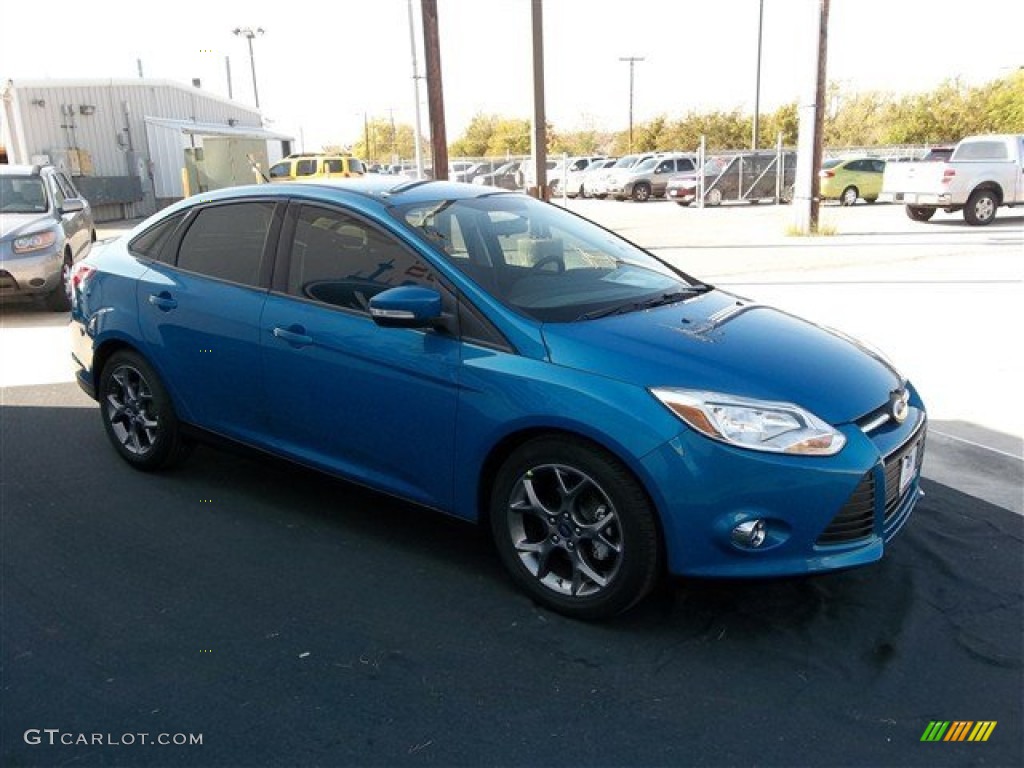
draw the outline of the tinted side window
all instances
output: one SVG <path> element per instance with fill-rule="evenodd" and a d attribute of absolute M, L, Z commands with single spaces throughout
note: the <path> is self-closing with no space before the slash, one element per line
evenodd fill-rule
<path fill-rule="evenodd" d="M 688 158 L 678 158 L 676 162 L 676 167 L 677 171 L 685 172 L 688 171 L 693 171 L 695 168 L 694 164 L 692 160 Z"/>
<path fill-rule="evenodd" d="M 368 312 L 368 302 L 373 295 L 392 287 L 409 284 L 432 284 L 436 279 L 425 262 L 392 238 L 358 219 L 336 210 L 305 204 L 300 210 L 291 251 L 287 289 L 290 294 L 361 312 Z"/>
<path fill-rule="evenodd" d="M 290 173 L 290 162 L 282 162 L 274 165 L 269 169 L 268 174 L 270 178 L 287 178 Z"/>
<path fill-rule="evenodd" d="M 152 260 L 159 260 L 161 252 L 186 214 L 182 213 L 167 219 L 158 223 L 133 239 L 128 246 L 129 251 L 135 255 Z"/>
<path fill-rule="evenodd" d="M 1007 159 L 1008 155 L 1006 146 L 1004 142 L 996 141 L 977 141 L 961 145 L 956 152 L 955 160 L 1003 160 Z"/>
<path fill-rule="evenodd" d="M 219 279 L 246 285 L 258 285 L 266 238 L 272 221 L 274 204 L 270 202 L 248 202 L 211 207 L 200 211 L 184 236 L 178 253 L 177 267 Z"/>
<path fill-rule="evenodd" d="M 349 161 L 349 168 L 351 172 L 356 173 L 365 173 L 366 171 L 365 165 L 359 160 L 352 157 Z"/>
<path fill-rule="evenodd" d="M 340 173 L 344 171 L 342 159 L 327 159 L 324 161 L 325 169 L 328 173 Z"/>
<path fill-rule="evenodd" d="M 316 174 L 317 159 L 305 159 L 297 161 L 295 175 L 297 176 L 307 176 Z"/>

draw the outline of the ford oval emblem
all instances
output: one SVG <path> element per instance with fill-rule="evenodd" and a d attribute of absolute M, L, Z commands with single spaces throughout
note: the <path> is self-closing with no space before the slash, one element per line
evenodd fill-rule
<path fill-rule="evenodd" d="M 892 418 L 899 424 L 902 424 L 907 418 L 909 411 L 909 394 L 907 390 L 896 390 L 891 393 L 890 398 L 890 406 Z"/>

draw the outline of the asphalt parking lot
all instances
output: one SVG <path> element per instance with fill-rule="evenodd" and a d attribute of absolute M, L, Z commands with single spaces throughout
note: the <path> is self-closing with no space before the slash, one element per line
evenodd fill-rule
<path fill-rule="evenodd" d="M 881 348 L 914 380 L 931 408 L 924 500 L 881 564 L 827 577 L 761 583 L 691 582 L 669 584 L 639 609 L 608 625 L 580 625 L 538 609 L 508 584 L 482 535 L 473 528 L 281 463 L 201 447 L 181 470 L 151 477 L 128 470 L 106 444 L 96 408 L 70 381 L 65 317 L 18 304 L 0 307 L 0 512 L 2 516 L 2 723 L 0 761 L 5 765 L 950 765 L 1021 765 L 1022 627 L 1024 364 L 1016 336 L 1024 318 L 1024 214 L 1004 210 L 988 228 L 969 228 L 952 215 L 916 225 L 894 206 L 827 207 L 822 214 L 836 234 L 812 239 L 787 236 L 790 209 L 772 206 L 683 209 L 671 204 L 574 201 L 569 205 L 712 283 L 848 332 Z M 986 743 L 921 743 L 922 732 L 934 721 L 997 721 Z M 202 735 L 202 744 L 152 744 L 159 734 Z M 96 733 L 108 742 L 82 744 L 74 737 Z"/>

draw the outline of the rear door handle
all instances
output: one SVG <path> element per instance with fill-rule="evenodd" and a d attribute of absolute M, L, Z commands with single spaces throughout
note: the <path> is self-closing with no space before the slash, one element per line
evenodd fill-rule
<path fill-rule="evenodd" d="M 313 344 L 313 338 L 305 333 L 305 329 L 299 325 L 294 325 L 287 328 L 275 327 L 272 332 L 275 337 L 280 339 L 295 347 L 301 347 Z"/>
<path fill-rule="evenodd" d="M 178 305 L 177 301 L 167 292 L 165 291 L 159 294 L 153 295 L 154 294 L 149 295 L 148 300 L 150 304 L 155 306 L 163 311 L 169 311 L 176 308 Z"/>

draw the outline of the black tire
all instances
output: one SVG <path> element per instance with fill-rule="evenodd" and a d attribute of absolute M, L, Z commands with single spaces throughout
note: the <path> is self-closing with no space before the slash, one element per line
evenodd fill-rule
<path fill-rule="evenodd" d="M 71 310 L 70 293 L 70 282 L 73 265 L 71 254 L 66 252 L 62 263 L 59 284 L 54 290 L 45 296 L 44 303 L 47 309 L 54 312 L 65 312 Z"/>
<path fill-rule="evenodd" d="M 499 556 L 515 582 L 539 604 L 576 619 L 607 619 L 628 609 L 650 592 L 659 574 L 659 545 L 654 509 L 641 485 L 621 462 L 597 446 L 557 436 L 534 438 L 514 451 L 498 471 L 490 502 L 490 523 Z"/>
<path fill-rule="evenodd" d="M 963 210 L 963 215 L 966 222 L 973 226 L 984 226 L 990 224 L 995 218 L 999 202 L 995 193 L 987 188 L 973 191 Z"/>
<path fill-rule="evenodd" d="M 844 206 L 853 206 L 859 197 L 859 191 L 855 186 L 851 185 L 844 189 L 840 196 L 840 204 Z"/>
<path fill-rule="evenodd" d="M 927 222 L 935 215 L 936 208 L 907 205 L 905 208 L 907 216 L 914 221 L 923 222 Z"/>
<path fill-rule="evenodd" d="M 185 459 L 192 444 L 182 436 L 179 422 L 170 399 L 157 374 L 139 354 L 129 350 L 114 352 L 101 371 L 98 395 L 104 428 L 114 448 L 127 463 L 139 470 L 150 471 L 169 467 Z"/>
<path fill-rule="evenodd" d="M 866 197 L 864 199 L 867 204 L 874 204 L 876 203 L 878 198 L 876 197 Z"/>
<path fill-rule="evenodd" d="M 637 202 L 645 202 L 650 199 L 652 190 L 650 185 L 645 183 L 638 183 L 634 185 L 632 192 L 632 199 Z"/>

